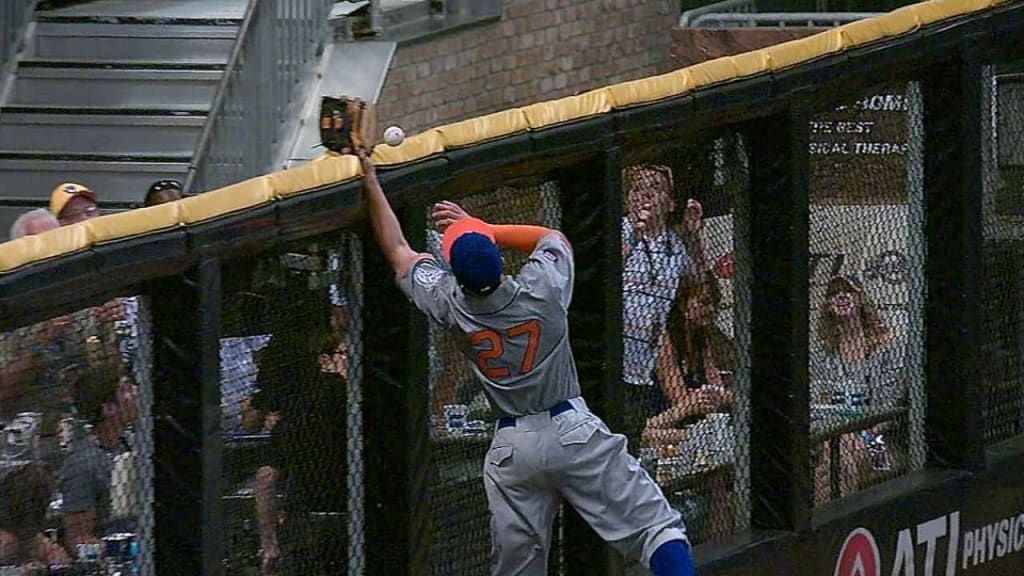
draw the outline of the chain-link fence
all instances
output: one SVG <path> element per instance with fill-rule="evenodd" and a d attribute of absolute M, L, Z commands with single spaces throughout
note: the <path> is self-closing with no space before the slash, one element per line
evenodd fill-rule
<path fill-rule="evenodd" d="M 581 388 L 597 414 L 609 421 L 684 520 L 702 572 L 728 572 L 817 573 L 854 564 L 864 537 L 877 536 L 879 561 L 906 562 L 904 542 L 882 537 L 933 517 L 974 536 L 1000 524 L 1021 492 L 1014 476 L 1024 424 L 1024 194 L 1024 66 L 1003 61 L 983 73 L 982 161 L 977 157 L 976 63 L 1019 48 L 1020 4 L 1003 3 L 893 37 L 878 36 L 867 50 L 821 53 L 808 43 L 807 62 L 760 75 L 746 65 L 766 58 L 735 58 L 714 74 L 682 72 L 694 81 L 742 72 L 743 82 L 716 82 L 669 97 L 674 75 L 608 90 L 581 98 L 522 111 L 532 127 L 442 151 L 431 144 L 498 132 L 505 120 L 481 119 L 424 136 L 429 156 L 401 147 L 380 174 L 406 233 L 440 257 L 440 235 L 423 227 L 438 190 L 459 189 L 456 200 L 472 214 L 494 223 L 535 223 L 563 230 L 573 244 L 576 273 L 568 324 Z M 322 165 L 254 180 L 173 206 L 99 221 L 0 249 L 0 309 L 8 331 L 0 337 L 0 574 L 12 565 L 56 567 L 65 574 L 198 574 L 486 574 L 492 561 L 492 530 L 505 528 L 489 513 L 483 470 L 491 441 L 556 411 L 574 417 L 564 402 L 508 411 L 538 413 L 500 420 L 476 378 L 506 343 L 524 351 L 520 366 L 533 366 L 529 331 L 503 339 L 491 329 L 453 337 L 423 318 L 393 285 L 392 262 L 372 243 L 353 159 L 331 159 Z M 579 515 L 546 492 L 545 512 L 557 510 L 549 573 L 611 574 L 623 568 Z M 116 292 L 122 297 L 64 315 L 78 299 Z M 486 470 L 533 452 L 501 445 Z M 515 275 L 526 255 L 508 251 L 504 266 Z M 853 95 L 869 74 L 885 83 Z M 563 441 L 583 443 L 596 436 L 582 429 Z M 564 264 L 563 253 L 551 249 L 537 257 Z M 915 476 L 927 457 L 939 473 Z M 493 188 L 496 173 L 520 177 Z M 996 572 L 1016 559 L 989 558 Z M 423 266 L 422 287 L 439 277 Z M 643 574 L 647 568 L 629 562 L 624 573 Z M 475 364 L 463 357 L 477 338 Z M 868 487 L 886 499 L 860 498 Z M 984 227 L 975 229 L 979 196 Z M 837 556 L 836 537 L 851 534 Z M 718 553 L 742 542 L 746 552 Z M 791 48 L 763 56 L 798 56 Z"/>
<path fill-rule="evenodd" d="M 809 231 L 811 438 L 815 504 L 827 502 L 923 466 L 925 456 L 923 438 L 923 298 L 924 262 L 921 98 L 917 83 L 897 82 L 874 88 L 815 114 L 810 125 L 810 176 L 811 198 Z"/>
<path fill-rule="evenodd" d="M 146 299 L 139 297 L 124 297 L 0 334 L 0 566 L 35 566 L 53 573 L 97 574 L 153 574 L 153 538 L 151 337 Z"/>
<path fill-rule="evenodd" d="M 482 476 L 483 463 L 499 414 L 494 412 L 462 353 L 459 339 L 432 322 L 429 335 L 429 370 L 432 460 L 434 464 L 430 488 L 432 525 L 431 564 L 435 574 L 456 575 L 484 574 L 490 570 L 490 519 Z M 457 199 L 459 203 L 469 214 L 493 224 L 534 224 L 558 229 L 561 223 L 558 187 L 554 183 L 539 178 L 531 182 L 520 182 Z M 503 252 L 506 273 L 514 276 L 530 255 L 506 248 Z M 431 228 L 427 233 L 427 248 L 443 264 L 440 232 Z M 560 551 L 556 546 L 551 554 L 550 574 L 561 574 Z"/>
<path fill-rule="evenodd" d="M 356 236 L 339 232 L 290 245 L 255 257 L 230 262 L 224 282 L 224 328 L 221 341 L 221 378 L 224 486 L 225 574 L 331 575 L 361 572 L 362 521 L 361 374 L 361 246 Z"/>
<path fill-rule="evenodd" d="M 623 411 L 631 449 L 684 519 L 692 543 L 726 539 L 749 522 L 748 408 L 747 379 L 749 362 L 746 307 L 737 305 L 736 226 L 737 202 L 747 190 L 746 157 L 740 135 L 727 133 L 700 147 L 631 160 L 623 172 L 622 254 L 623 258 Z"/>
<path fill-rule="evenodd" d="M 982 279 L 984 299 L 983 379 L 985 383 L 984 419 L 986 443 L 993 444 L 1024 433 L 1024 339 L 1024 213 L 1024 142 L 1020 139 L 1024 128 L 1024 69 L 1020 63 L 1007 62 L 985 68 L 983 76 L 983 182 L 984 254 Z"/>

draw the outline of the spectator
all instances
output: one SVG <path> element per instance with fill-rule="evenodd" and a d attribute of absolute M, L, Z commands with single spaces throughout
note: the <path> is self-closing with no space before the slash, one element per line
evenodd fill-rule
<path fill-rule="evenodd" d="M 47 511 L 54 494 L 54 481 L 46 466 L 36 461 L 5 470 L 0 477 L 0 564 L 39 562 L 45 564 L 70 563 L 69 555 L 58 545 L 44 535 Z"/>
<path fill-rule="evenodd" d="M 50 212 L 55 215 L 62 226 L 74 224 L 88 220 L 99 215 L 94 192 L 81 184 L 71 183 L 64 183 L 55 188 L 51 195 Z M 115 298 L 100 306 L 75 313 L 76 327 L 85 327 L 84 333 L 100 334 L 105 353 L 113 357 L 120 353 L 114 323 L 125 319 L 126 307 L 129 299 Z M 102 332 L 98 323 L 103 325 Z"/>
<path fill-rule="evenodd" d="M 71 396 L 67 384 L 67 375 L 75 369 L 76 362 L 85 360 L 85 334 L 78 331 L 84 329 L 76 321 L 78 314 L 55 317 L 33 325 L 25 326 L 4 334 L 0 340 L 0 419 L 8 419 L 21 412 L 42 412 L 41 432 L 43 452 L 56 451 L 59 421 L 71 408 Z"/>
<path fill-rule="evenodd" d="M 659 366 L 664 368 L 659 379 L 668 402 L 664 411 L 648 419 L 643 436 L 645 443 L 679 443 L 686 439 L 685 431 L 680 428 L 681 424 L 692 423 L 710 413 L 727 412 L 735 399 L 730 376 L 738 366 L 735 346 L 731 339 L 714 324 L 721 301 L 721 293 L 714 272 L 708 271 L 696 276 L 683 279 L 669 317 L 668 338 L 664 339 Z"/>
<path fill-rule="evenodd" d="M 95 193 L 87 187 L 77 183 L 65 183 L 56 187 L 51 194 L 50 207 L 50 212 L 56 216 L 61 225 L 70 225 L 90 219 L 98 215 L 98 211 Z"/>
<path fill-rule="evenodd" d="M 259 354 L 258 392 L 252 399 L 243 420 L 251 432 L 266 424 L 271 430 L 270 460 L 257 470 L 256 507 L 265 574 L 304 574 L 341 573 L 344 569 L 344 544 L 336 540 L 344 536 L 334 535 L 334 542 L 325 546 L 310 526 L 310 512 L 343 513 L 346 509 L 345 486 L 346 464 L 343 447 L 346 441 L 345 405 L 346 400 L 347 344 L 342 336 L 330 328 L 331 311 L 312 302 L 314 296 L 307 293 L 298 306 L 287 311 L 289 324 L 281 323 L 268 344 Z M 277 495 L 283 484 L 285 488 L 283 523 Z M 345 520 L 335 519 L 330 523 L 344 534 Z"/>
<path fill-rule="evenodd" d="M 673 501 L 685 511 L 690 534 L 702 541 L 726 533 L 732 517 L 732 475 L 729 467 L 722 465 L 734 461 L 734 441 L 730 412 L 735 399 L 732 376 L 737 367 L 737 355 L 734 342 L 714 324 L 721 304 L 721 292 L 714 272 L 708 270 L 683 279 L 669 316 L 668 337 L 664 339 L 659 366 L 659 382 L 667 401 L 664 410 L 648 419 L 643 434 L 643 443 L 661 455 L 678 454 L 685 460 L 686 472 L 677 470 L 671 473 L 687 476 L 699 471 L 704 474 L 698 486 L 680 492 L 686 499 Z M 658 480 L 666 492 L 675 492 L 668 483 L 676 477 L 662 478 L 659 473 Z"/>
<path fill-rule="evenodd" d="M 11 240 L 24 236 L 40 234 L 44 232 L 58 228 L 60 225 L 59 221 L 47 210 L 43 208 L 39 208 L 25 213 L 19 216 L 12 225 L 9 234 Z"/>
<path fill-rule="evenodd" d="M 630 167 L 624 171 L 625 199 L 625 215 L 622 221 L 623 302 L 624 343 L 623 348 L 627 435 L 635 440 L 639 439 L 647 418 L 655 413 L 656 407 L 662 398 L 655 379 L 656 367 L 669 311 L 681 278 L 693 272 L 693 264 L 686 240 L 670 223 L 676 207 L 672 170 L 665 165 L 643 164 Z M 694 209 L 687 210 L 687 219 L 700 218 L 699 204 L 693 202 Z M 684 225 L 685 231 L 695 224 Z"/>
<path fill-rule="evenodd" d="M 902 371 L 905 344 L 882 319 L 857 276 L 846 274 L 833 277 L 828 283 L 824 308 L 819 316 L 817 331 L 821 347 L 812 354 L 812 403 L 819 404 L 863 405 L 863 409 L 878 410 L 892 409 L 905 400 L 906 386 Z M 885 424 L 858 433 L 844 434 L 838 439 L 841 458 L 840 493 L 845 495 L 857 490 L 870 473 L 872 440 L 888 432 Z M 829 481 L 831 453 L 826 443 L 821 450 L 816 465 L 816 495 L 823 500 Z"/>
<path fill-rule="evenodd" d="M 71 442 L 59 476 L 63 502 L 65 540 L 69 547 L 75 547 L 79 544 L 100 542 L 96 534 L 113 531 L 114 520 L 111 516 L 112 491 L 111 480 L 116 458 L 131 451 L 125 436 L 126 427 L 138 417 L 138 388 L 120 378 L 115 364 L 109 362 L 92 366 L 82 372 L 73 385 L 74 401 L 81 424 L 89 424 L 93 428 L 87 433 L 83 427 L 77 430 Z M 118 491 L 128 490 L 126 486 L 117 486 Z"/>
<path fill-rule="evenodd" d="M 144 206 L 153 206 L 175 201 L 182 198 L 182 186 L 180 182 L 176 180 L 169 179 L 167 180 L 160 180 L 152 184 L 145 195 Z"/>
<path fill-rule="evenodd" d="M 269 340 L 269 335 L 224 338 L 220 339 L 220 357 L 222 421 L 222 431 L 231 434 L 242 432 L 242 417 L 246 406 L 251 402 L 250 397 L 255 393 L 258 374 L 258 355 Z"/>

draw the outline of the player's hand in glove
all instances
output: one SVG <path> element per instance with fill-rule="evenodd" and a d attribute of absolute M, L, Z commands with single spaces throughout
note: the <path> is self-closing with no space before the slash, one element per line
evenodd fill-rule
<path fill-rule="evenodd" d="M 441 201 L 433 205 L 431 216 L 435 220 L 435 225 L 442 233 L 449 226 L 458 220 L 471 217 L 468 213 L 456 203 L 449 201 Z"/>
<path fill-rule="evenodd" d="M 360 160 L 364 173 L 364 177 L 371 177 L 376 178 L 376 174 L 375 165 L 366 151 L 361 148 L 357 147 L 354 153 Z"/>

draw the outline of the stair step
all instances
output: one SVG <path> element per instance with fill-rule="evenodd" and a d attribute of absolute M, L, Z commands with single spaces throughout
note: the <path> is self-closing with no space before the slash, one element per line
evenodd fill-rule
<path fill-rule="evenodd" d="M 157 61 L 116 59 L 112 60 L 102 59 L 94 60 L 62 59 L 29 57 L 20 59 L 18 63 L 18 69 L 58 69 L 62 68 L 77 69 L 142 70 L 206 70 L 223 71 L 226 63 L 207 60 L 186 59 Z"/>
<path fill-rule="evenodd" d="M 48 12 L 38 12 L 36 21 L 42 23 L 83 25 L 89 24 L 98 25 L 162 25 L 226 27 L 236 26 L 240 24 L 242 18 L 202 17 L 175 16 L 122 15 L 60 14 Z"/>
<path fill-rule="evenodd" d="M 45 1 L 40 4 L 39 13 L 45 16 L 53 16 L 128 17 L 168 19 L 169 18 L 196 18 L 239 19 L 243 17 L 248 4 L 246 0 L 78 0 L 74 2 L 64 2 Z"/>
<path fill-rule="evenodd" d="M 47 155 L 41 154 L 0 152 L 0 172 L 3 176 L 5 201 L 11 201 L 29 203 L 47 199 L 52 189 L 63 182 L 72 181 L 86 185 L 93 189 L 101 202 L 140 203 L 151 183 L 161 179 L 183 179 L 188 169 L 188 159 L 176 157 L 138 157 L 83 155 Z"/>
<path fill-rule="evenodd" d="M 29 68 L 18 68 L 12 103 L 17 104 L 63 106 L 68 105 L 102 107 L 113 106 L 130 107 L 159 107 L 167 102 L 173 102 L 178 106 L 208 107 L 214 97 L 222 72 L 218 70 L 93 69 L 71 68 Z"/>
<path fill-rule="evenodd" d="M 184 115 L 166 111 L 162 114 L 94 114 L 50 108 L 47 112 L 11 112 L 5 108 L 0 110 L 0 149 L 52 153 L 124 155 L 133 154 L 190 157 L 206 119 L 204 115 Z"/>
<path fill-rule="evenodd" d="M 226 63 L 238 32 L 238 25 L 219 25 L 215 26 L 160 24 L 73 24 L 42 21 L 37 24 L 34 32 L 28 43 L 31 55 L 39 58 L 62 59 L 74 59 L 88 53 L 92 58 L 114 61 L 190 61 Z"/>
<path fill-rule="evenodd" d="M 162 104 L 158 107 L 152 108 L 145 108 L 126 106 L 108 106 L 104 107 L 67 105 L 57 106 L 11 105 L 0 107 L 0 114 L 56 114 L 65 113 L 79 115 L 95 115 L 118 116 L 126 115 L 147 116 L 206 116 L 208 111 L 206 106 Z"/>

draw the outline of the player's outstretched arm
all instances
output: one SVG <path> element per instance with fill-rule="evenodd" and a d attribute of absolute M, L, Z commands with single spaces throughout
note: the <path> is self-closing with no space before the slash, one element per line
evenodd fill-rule
<path fill-rule="evenodd" d="M 357 155 L 360 159 L 364 170 L 364 183 L 366 194 L 366 200 L 372 226 L 377 243 L 398 276 L 403 275 L 419 256 L 408 244 L 397 218 L 384 193 L 377 176 L 374 164 L 362 149 L 357 147 Z"/>

